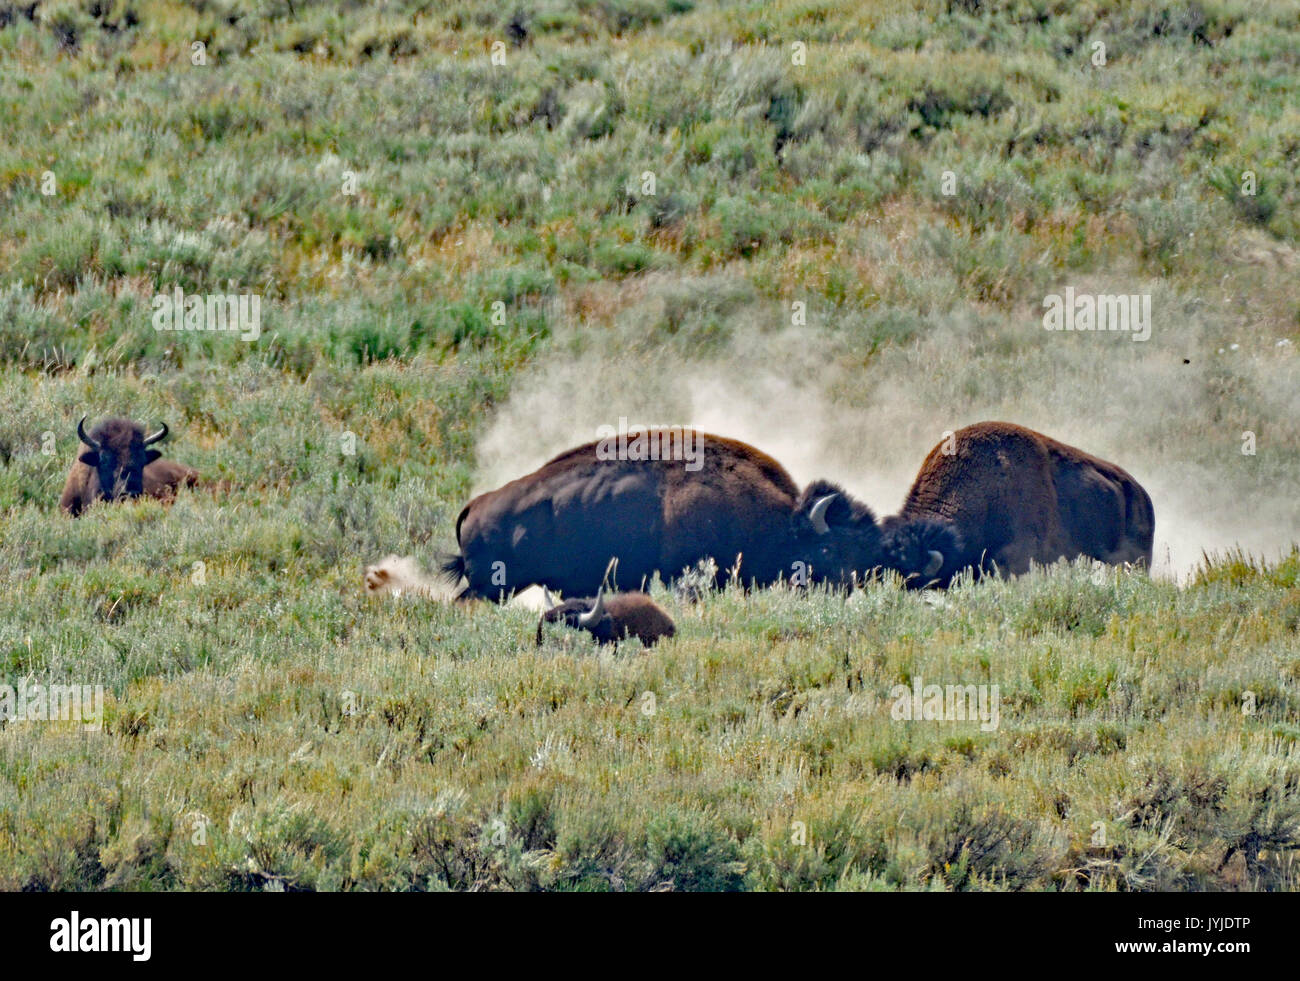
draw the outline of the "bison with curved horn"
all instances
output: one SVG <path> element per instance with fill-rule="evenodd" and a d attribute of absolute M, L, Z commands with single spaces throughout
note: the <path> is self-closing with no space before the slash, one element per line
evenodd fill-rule
<path fill-rule="evenodd" d="M 75 517 L 93 502 L 100 500 L 118 500 L 146 495 L 163 500 L 171 500 L 180 486 L 194 486 L 198 480 L 198 472 L 178 462 L 162 459 L 161 451 L 150 448 L 167 437 L 169 430 L 165 423 L 154 433 L 146 435 L 142 426 L 127 419 L 113 418 L 103 420 L 87 434 L 84 416 L 76 427 L 80 445 L 78 457 L 70 470 L 60 502 L 62 510 Z"/>
<path fill-rule="evenodd" d="M 529 585 L 542 585 L 569 595 L 592 596 L 611 558 L 617 558 L 624 583 L 642 586 L 657 573 L 666 579 L 711 558 L 722 571 L 738 565 L 741 582 L 763 586 L 781 581 L 849 583 L 885 565 L 910 579 L 927 578 L 960 548 L 951 527 L 932 518 L 898 521 L 886 541 L 870 509 L 828 482 L 817 481 L 801 493 L 785 469 L 771 457 L 740 441 L 689 430 L 651 430 L 645 433 L 659 446 L 672 438 L 693 439 L 700 450 L 693 468 L 673 459 L 610 459 L 601 442 L 589 443 L 559 455 L 534 472 L 473 499 L 461 512 L 455 528 L 460 551 L 442 566 L 453 581 L 467 580 L 456 597 L 498 600 Z M 902 546 L 915 542 L 929 546 L 918 554 Z M 912 566 L 896 565 L 896 559 L 915 561 Z"/>
<path fill-rule="evenodd" d="M 603 585 L 594 598 L 572 599 L 557 604 L 547 591 L 547 607 L 538 622 L 536 640 L 538 645 L 542 645 L 544 626 L 549 623 L 563 623 L 568 627 L 587 631 L 601 644 L 616 643 L 634 636 L 647 646 L 652 646 L 661 638 L 675 636 L 676 628 L 671 616 L 645 593 L 638 591 L 619 593 L 606 598 Z"/>
<path fill-rule="evenodd" d="M 979 576 L 993 571 L 1010 576 L 1027 572 L 1032 564 L 1088 556 L 1110 564 L 1131 563 L 1151 567 L 1155 515 L 1149 495 L 1129 473 L 1116 465 L 1029 429 L 1006 422 L 980 422 L 957 431 L 934 448 L 925 459 L 898 517 L 884 521 L 885 537 L 906 541 L 907 531 L 891 527 L 891 522 L 948 521 L 956 527 L 964 552 L 954 561 L 946 560 L 934 573 L 937 585 L 946 586 L 958 571 L 970 567 Z"/>

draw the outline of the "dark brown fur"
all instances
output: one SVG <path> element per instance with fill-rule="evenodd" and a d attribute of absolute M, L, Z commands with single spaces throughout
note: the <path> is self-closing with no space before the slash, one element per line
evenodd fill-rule
<path fill-rule="evenodd" d="M 162 459 L 160 451 L 144 445 L 145 435 L 143 427 L 127 419 L 113 418 L 102 421 L 87 433 L 99 446 L 100 450 L 79 441 L 78 456 L 70 470 L 60 502 L 61 510 L 77 517 L 92 503 L 99 500 L 118 500 L 145 495 L 164 500 L 171 500 L 180 486 L 195 486 L 198 481 L 198 472 L 180 463 Z"/>
<path fill-rule="evenodd" d="M 1028 572 L 1031 562 L 1044 564 L 1086 555 L 1110 564 L 1133 563 L 1150 567 L 1155 517 L 1149 495 L 1129 473 L 1116 465 L 1021 426 L 1002 422 L 981 422 L 954 433 L 955 454 L 944 455 L 945 441 L 936 446 L 925 459 L 899 516 L 915 519 L 945 519 L 953 523 L 963 544 L 963 566 L 1010 575 Z M 945 563 L 943 585 L 957 572 Z"/>
<path fill-rule="evenodd" d="M 585 629 L 593 635 L 600 644 L 616 643 L 630 636 L 638 638 L 647 646 L 651 646 L 662 637 L 672 637 L 675 633 L 675 624 L 670 615 L 644 592 L 634 591 L 603 597 L 604 615 L 595 623 L 584 628 L 579 625 L 578 618 L 592 609 L 596 602 L 596 598 L 571 599 L 544 613 L 538 622 L 536 643 L 542 644 L 544 624 L 562 622 L 573 629 Z"/>
<path fill-rule="evenodd" d="M 462 511 L 455 527 L 460 551 L 442 567 L 453 580 L 468 580 L 457 597 L 499 599 L 533 584 L 573 595 L 589 595 L 599 587 L 611 558 L 617 558 L 621 584 L 639 589 L 657 572 L 666 580 L 708 558 L 716 562 L 720 584 L 740 557 L 740 579 L 747 584 L 771 585 L 781 579 L 843 583 L 882 564 L 882 534 L 869 508 L 822 480 L 801 493 L 785 469 L 771 457 L 743 442 L 702 433 L 703 466 L 688 472 L 683 461 L 601 460 L 593 442 L 561 454 L 536 471 L 473 499 Z M 836 494 L 825 516 L 829 527 L 818 532 L 810 518 L 817 499 Z"/>

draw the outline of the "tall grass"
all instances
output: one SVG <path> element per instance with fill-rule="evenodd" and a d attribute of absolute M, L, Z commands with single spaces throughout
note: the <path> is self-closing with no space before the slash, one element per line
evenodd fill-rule
<path fill-rule="evenodd" d="M 1293 493 L 1300 467 L 1296 373 L 1300 6 L 1238 2 L 906 3 L 543 2 L 511 10 L 485 1 L 365 3 L 41 2 L 0 8 L 0 586 L 0 684 L 74 681 L 107 689 L 103 732 L 50 723 L 0 723 L 0 887 L 12 889 L 1296 889 L 1300 570 Z M 852 596 L 726 590 L 689 605 L 657 587 L 680 632 L 653 650 L 600 651 L 563 634 L 536 648 L 526 612 L 365 599 L 361 569 L 390 551 L 433 562 L 470 492 L 518 474 L 619 416 L 720 429 L 771 450 L 801 478 L 839 478 L 886 514 L 941 432 L 980 418 L 1010 417 L 1118 460 L 1153 491 L 1163 566 L 1155 577 L 1074 565 L 923 597 L 877 582 Z M 229 488 L 96 509 L 74 522 L 56 509 L 84 414 L 169 423 L 167 452 Z M 1152 295 L 1159 316 L 1149 344 L 1041 331 L 1042 297 L 1064 287 Z M 151 299 L 170 289 L 262 296 L 262 337 L 154 331 Z M 890 689 L 913 681 L 1000 687 L 1001 725 L 892 720 Z"/>

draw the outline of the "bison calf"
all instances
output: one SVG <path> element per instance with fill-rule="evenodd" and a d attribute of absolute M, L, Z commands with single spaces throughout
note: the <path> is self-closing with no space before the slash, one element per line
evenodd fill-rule
<path fill-rule="evenodd" d="M 925 518 L 952 524 L 963 547 L 958 561 L 945 561 L 934 577 L 944 587 L 961 568 L 1012 575 L 1027 572 L 1032 563 L 1049 564 L 1057 560 L 1088 556 L 1110 564 L 1132 563 L 1151 566 L 1155 515 L 1149 495 L 1131 475 L 1116 465 L 1024 427 L 1004 422 L 981 422 L 960 430 L 929 452 L 898 516 L 910 520 L 914 531 Z M 892 532 L 887 518 L 884 529 L 887 545 Z"/>
<path fill-rule="evenodd" d="M 62 510 L 75 517 L 93 502 L 100 500 L 119 500 L 146 495 L 163 500 L 172 499 L 180 486 L 194 486 L 198 480 L 198 471 L 174 461 L 163 460 L 160 451 L 149 448 L 167 437 L 169 431 L 165 423 L 158 432 L 146 436 L 142 426 L 127 419 L 112 418 L 102 421 L 87 435 L 84 416 L 76 428 L 81 444 L 77 460 L 70 470 L 60 502 Z"/>
<path fill-rule="evenodd" d="M 630 636 L 636 637 L 649 647 L 662 638 L 675 635 L 675 624 L 671 617 L 643 591 L 621 593 L 605 598 L 602 588 L 594 599 L 571 599 L 552 607 L 544 612 L 538 623 L 536 640 L 538 645 L 542 644 L 544 624 L 561 622 L 569 627 L 588 631 L 601 644 L 616 643 Z"/>

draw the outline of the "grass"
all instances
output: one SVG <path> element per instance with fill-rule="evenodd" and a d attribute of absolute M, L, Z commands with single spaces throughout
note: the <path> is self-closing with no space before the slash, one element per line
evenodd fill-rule
<path fill-rule="evenodd" d="M 679 635 L 646 654 L 638 645 L 602 653 L 573 634 L 536 648 L 526 611 L 451 608 L 421 602 L 371 603 L 344 577 L 303 586 L 298 568 L 259 572 L 233 555 L 194 586 L 180 551 L 145 537 L 138 552 L 155 551 L 149 571 L 128 557 L 77 576 L 28 576 L 13 601 L 47 628 L 5 637 L 6 658 L 28 672 L 101 678 L 110 690 L 103 735 L 63 725 L 9 724 L 3 738 L 5 884 L 6 888 L 493 888 L 1072 889 L 1295 888 L 1295 840 L 1300 831 L 1296 617 L 1300 552 L 1277 568 L 1223 581 L 1214 565 L 1186 589 L 1125 572 L 1063 566 L 1025 580 L 956 588 L 941 607 L 884 582 L 853 596 L 728 590 L 687 606 L 660 594 L 678 619 Z M 998 684 L 1003 714 L 996 732 L 965 722 L 893 722 L 890 688 L 918 677 L 937 684 Z M 118 507 L 112 524 L 163 520 L 156 505 Z"/>
<path fill-rule="evenodd" d="M 1300 828 L 1300 559 L 1293 503 L 1300 462 L 1296 376 L 1300 6 L 1225 2 L 542 2 L 507 12 L 490 2 L 351 4 L 122 1 L 0 4 L 0 584 L 0 680 L 104 685 L 104 732 L 13 721 L 0 726 L 0 887 L 8 889 L 1296 889 Z M 709 420 L 802 469 L 825 466 L 854 486 L 910 474 L 943 430 L 979 418 L 1011 417 L 1119 460 L 1148 485 L 1182 578 L 1060 566 L 1008 583 L 964 584 L 938 602 L 879 582 L 850 597 L 727 590 L 686 605 L 660 589 L 680 632 L 653 650 L 598 651 L 573 636 L 533 646 L 534 619 L 521 610 L 367 600 L 360 569 L 391 551 L 433 562 L 469 493 L 513 476 L 618 416 Z M 71 522 L 56 507 L 84 413 L 169 423 L 169 452 L 232 490 L 102 508 Z M 1152 292 L 1158 319 L 1148 345 L 1044 334 L 1041 299 L 1066 284 L 1097 292 Z M 152 330 L 150 299 L 177 286 L 191 293 L 256 291 L 264 301 L 261 339 Z M 1001 725 L 892 720 L 890 688 L 912 682 L 999 686 Z M 1258 455 L 1240 453 L 1242 430 L 1258 434 Z"/>

